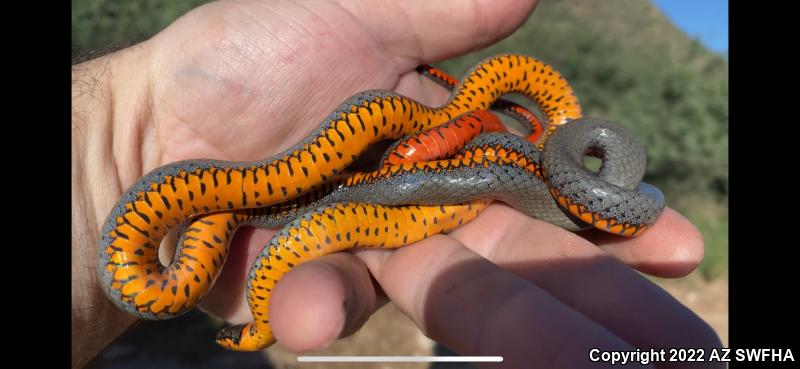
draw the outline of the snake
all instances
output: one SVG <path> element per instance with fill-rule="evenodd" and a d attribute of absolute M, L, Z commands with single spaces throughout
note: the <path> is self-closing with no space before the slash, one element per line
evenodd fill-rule
<path fill-rule="evenodd" d="M 196 306 L 210 290 L 219 274 L 228 254 L 230 242 L 234 234 L 241 226 L 252 225 L 264 228 L 284 226 L 297 214 L 297 209 L 304 209 L 331 191 L 340 182 L 331 180 L 292 200 L 271 206 L 234 211 L 221 211 L 195 218 L 183 225 L 178 232 L 175 261 L 157 273 L 158 277 L 131 283 L 123 293 L 135 293 L 139 303 L 134 299 L 137 309 L 130 312 L 144 319 L 155 319 L 150 315 L 138 313 L 145 308 L 158 313 L 157 319 L 167 319 L 180 315 Z M 480 133 L 500 131 L 504 128 L 497 117 L 486 111 L 476 111 L 458 117 L 439 126 L 398 141 L 389 148 L 382 161 L 386 165 L 429 160 L 448 156 Z M 161 265 L 152 265 L 146 273 L 149 275 Z"/>
<path fill-rule="evenodd" d="M 248 276 L 247 299 L 255 321 L 225 328 L 218 333 L 217 342 L 225 348 L 250 351 L 264 348 L 275 342 L 269 323 L 269 297 L 277 282 L 294 267 L 323 255 L 358 247 L 398 248 L 439 233 L 446 233 L 475 218 L 490 203 L 485 199 L 498 199 L 525 214 L 576 232 L 593 226 L 615 233 L 634 237 L 653 224 L 663 209 L 663 196 L 657 189 L 641 181 L 644 171 L 643 149 L 628 132 L 604 120 L 582 118 L 562 127 L 550 136 L 544 153 L 524 138 L 508 133 L 485 133 L 469 143 L 459 155 L 449 159 L 384 166 L 379 170 L 347 176 L 322 198 L 302 206 L 291 206 L 260 218 L 264 226 L 280 226 L 287 219 L 293 219 L 271 239 L 257 258 Z M 603 167 L 596 174 L 585 169 L 582 161 L 587 152 L 602 157 Z"/>
<path fill-rule="evenodd" d="M 590 226 L 633 237 L 651 225 L 664 205 L 656 190 L 640 183 L 644 162 L 644 150 L 614 125 L 584 122 L 575 94 L 558 71 L 537 59 L 525 55 L 507 54 L 490 58 L 473 68 L 455 89 L 447 103 L 434 108 L 390 91 L 372 90 L 354 95 L 330 114 L 316 130 L 299 143 L 270 158 L 253 162 L 190 160 L 165 165 L 148 173 L 126 191 L 103 225 L 98 272 L 106 294 L 122 309 L 147 320 L 173 317 L 200 300 L 224 263 L 229 236 L 248 219 L 265 219 L 265 209 L 281 208 L 283 229 L 270 241 L 252 268 L 248 282 L 248 301 L 255 320 L 249 324 L 224 328 L 216 340 L 221 346 L 237 350 L 258 350 L 274 342 L 267 317 L 269 293 L 281 275 L 297 265 L 326 253 L 362 246 L 399 247 L 434 234 L 449 231 L 477 216 L 492 198 L 507 202 L 525 213 L 575 231 Z M 487 109 L 507 93 L 519 93 L 535 101 L 547 118 L 548 126 L 541 138 L 553 149 L 542 152 L 528 140 L 512 135 L 482 136 L 452 159 L 385 165 L 378 171 L 337 178 L 368 146 L 384 139 L 399 139 Z M 166 267 L 159 264 L 157 252 L 162 238 L 176 226 L 189 223 L 173 263 Z M 586 153 L 604 157 L 604 165 L 599 173 L 588 173 L 581 161 Z M 396 196 L 403 193 L 426 194 L 414 200 Z M 572 132 L 572 127 L 593 127 L 591 132 Z M 225 235 L 203 240 L 198 234 Z M 418 188 L 438 183 L 428 191 Z M 621 152 L 610 147 L 625 147 Z"/>

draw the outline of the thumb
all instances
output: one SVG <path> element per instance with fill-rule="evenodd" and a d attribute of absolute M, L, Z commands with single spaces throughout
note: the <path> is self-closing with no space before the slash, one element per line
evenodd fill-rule
<path fill-rule="evenodd" d="M 495 42 L 509 35 L 525 21 L 537 5 L 538 0 L 477 0 L 473 1 L 451 0 L 431 1 L 427 0 L 409 1 L 388 0 L 384 1 L 362 1 L 353 0 L 342 2 L 341 6 L 354 14 L 377 42 L 379 47 L 389 54 L 402 58 L 410 59 L 411 64 L 430 63 L 463 54 L 478 49 Z"/>

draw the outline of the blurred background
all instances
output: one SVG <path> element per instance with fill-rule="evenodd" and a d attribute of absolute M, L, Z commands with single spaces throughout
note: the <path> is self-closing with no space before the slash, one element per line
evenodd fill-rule
<path fill-rule="evenodd" d="M 626 126 L 646 145 L 648 153 L 647 182 L 655 184 L 665 192 L 668 205 L 681 212 L 700 228 L 706 243 L 706 256 L 697 271 L 680 280 L 651 279 L 667 290 L 711 324 L 726 344 L 728 339 L 728 111 L 727 0 L 690 1 L 686 0 L 543 0 L 528 21 L 512 35 L 489 48 L 437 65 L 458 78 L 484 57 L 504 52 L 516 52 L 535 56 L 552 65 L 563 74 L 575 89 L 587 116 L 603 117 Z M 295 356 L 273 346 L 264 353 L 241 354 L 225 352 L 214 345 L 213 338 L 221 323 L 197 312 L 166 322 L 142 323 L 103 352 L 89 367 L 96 368 L 195 368 L 235 366 L 239 368 L 290 368 L 299 366 Z M 72 52 L 74 61 L 85 60 L 147 39 L 189 10 L 208 1 L 196 0 L 72 0 Z M 446 349 L 423 337 L 413 324 L 391 304 L 372 317 L 363 330 L 319 354 L 366 355 L 424 355 L 447 353 Z M 450 368 L 470 366 L 402 364 L 404 368 Z M 303 364 L 303 368 L 348 366 Z M 392 365 L 382 364 L 374 368 L 388 368 Z"/>

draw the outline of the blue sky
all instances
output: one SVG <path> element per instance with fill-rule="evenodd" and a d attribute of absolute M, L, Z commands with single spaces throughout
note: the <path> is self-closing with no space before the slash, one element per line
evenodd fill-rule
<path fill-rule="evenodd" d="M 680 28 L 690 36 L 699 38 L 703 44 L 713 51 L 721 53 L 726 53 L 728 49 L 728 0 L 654 0 L 655 5 L 663 12 Z"/>

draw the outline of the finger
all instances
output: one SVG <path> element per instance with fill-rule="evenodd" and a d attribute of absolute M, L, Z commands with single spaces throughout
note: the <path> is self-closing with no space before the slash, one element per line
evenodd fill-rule
<path fill-rule="evenodd" d="M 393 90 L 400 94 L 410 97 L 423 103 L 430 106 L 439 106 L 445 103 L 451 95 L 452 92 L 428 78 L 413 70 L 401 76 Z"/>
<path fill-rule="evenodd" d="M 507 206 L 498 204 L 490 207 L 479 217 L 450 234 L 487 259 L 544 289 L 557 298 L 608 329 L 618 336 L 637 347 L 719 347 L 720 340 L 710 327 L 692 312 L 660 288 L 583 238 L 547 223 L 526 217 Z"/>
<path fill-rule="evenodd" d="M 365 323 L 367 319 L 378 307 L 376 293 L 370 276 L 363 262 L 349 253 L 337 253 L 300 265 L 285 276 L 276 286 L 270 299 L 270 320 L 276 339 L 289 351 L 298 353 L 325 348 L 339 338 L 353 333 Z"/>
<path fill-rule="evenodd" d="M 200 308 L 232 324 L 243 324 L 253 319 L 247 304 L 245 293 L 249 271 L 255 260 L 262 250 L 276 232 L 274 229 L 262 229 L 251 227 L 242 227 L 235 234 L 229 246 L 229 253 L 221 272 L 205 300 L 201 303 Z"/>
<path fill-rule="evenodd" d="M 672 209 L 666 208 L 656 223 L 642 235 L 635 238 L 627 238 L 615 236 L 598 230 L 584 231 L 580 235 L 601 248 L 626 264 L 644 273 L 665 278 L 673 278 L 682 277 L 692 272 L 702 261 L 704 254 L 704 244 L 702 235 L 694 225 L 687 219 Z"/>
<path fill-rule="evenodd" d="M 586 357 L 591 347 L 612 350 L 631 350 L 632 346 L 591 320 L 565 305 L 538 287 L 519 277 L 502 269 L 468 249 L 451 237 L 438 235 L 390 253 L 373 250 L 362 250 L 357 253 L 363 258 L 389 297 L 403 311 L 430 337 L 460 353 L 470 355 L 503 355 L 503 367 L 517 368 L 526 367 L 533 363 L 548 363 L 548 367 L 557 368 L 563 367 L 574 368 L 593 367 Z"/>
<path fill-rule="evenodd" d="M 539 2 L 535 0 L 482 0 L 466 2 L 458 0 L 434 1 L 417 1 L 386 1 L 382 2 L 346 1 L 341 4 L 359 19 L 376 40 L 379 47 L 388 53 L 399 57 L 412 65 L 438 61 L 481 48 L 503 38 L 511 33 L 525 21 Z"/>

